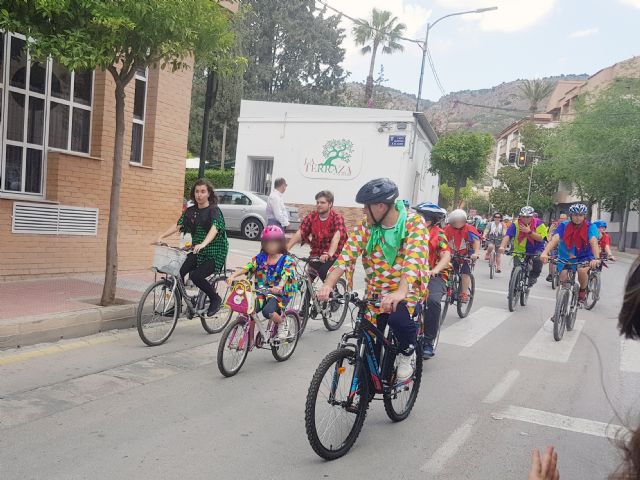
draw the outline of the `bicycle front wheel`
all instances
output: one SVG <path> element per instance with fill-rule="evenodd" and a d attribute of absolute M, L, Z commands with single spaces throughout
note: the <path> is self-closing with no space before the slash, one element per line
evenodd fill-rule
<path fill-rule="evenodd" d="M 272 355 L 277 361 L 281 362 L 289 359 L 295 350 L 300 336 L 299 331 L 300 321 L 297 312 L 290 310 L 284 314 L 283 321 L 287 323 L 288 331 L 288 335 L 286 339 L 274 339 L 271 345 Z"/>
<path fill-rule="evenodd" d="M 490 279 L 493 279 L 495 274 L 496 264 L 496 260 L 495 249 L 491 254 L 489 262 L 489 267 Z"/>
<path fill-rule="evenodd" d="M 460 318 L 464 318 L 468 316 L 471 310 L 474 298 L 475 290 L 475 279 L 473 274 L 470 274 L 470 280 L 469 299 L 467 303 L 464 303 L 458 300 L 457 305 L 457 313 Z M 460 283 L 460 289 L 462 289 L 462 283 Z"/>
<path fill-rule="evenodd" d="M 211 285 L 213 286 L 214 290 L 221 298 L 221 303 L 217 311 L 211 316 L 207 316 L 206 314 L 200 315 L 201 323 L 205 331 L 210 334 L 220 333 L 228 324 L 231 319 L 231 311 L 226 307 L 225 302 L 229 291 L 229 287 L 226 283 L 226 277 L 219 277 L 211 280 Z M 208 310 L 210 302 L 209 298 L 205 294 L 205 301 L 202 308 Z"/>
<path fill-rule="evenodd" d="M 142 296 L 136 312 L 136 323 L 138 332 L 140 337 L 145 344 L 149 346 L 157 346 L 166 342 L 173 332 L 177 323 L 180 311 L 181 299 L 180 293 L 177 288 L 172 293 L 173 283 L 167 279 L 162 279 L 149 286 Z"/>
<path fill-rule="evenodd" d="M 250 322 L 248 318 L 244 316 L 239 316 L 229 324 L 223 333 L 219 343 L 217 355 L 217 364 L 220 372 L 226 377 L 231 377 L 238 373 L 245 361 L 249 351 L 251 338 L 249 338 L 250 332 L 249 326 Z"/>
<path fill-rule="evenodd" d="M 416 350 L 416 362 L 414 375 L 410 381 L 403 384 L 394 386 L 390 393 L 384 394 L 383 399 L 385 410 L 388 416 L 392 421 L 397 422 L 404 420 L 408 417 L 416 401 L 419 391 L 421 383 L 423 364 L 423 359 L 420 351 Z"/>
<path fill-rule="evenodd" d="M 363 426 L 369 403 L 368 381 L 361 366 L 357 372 L 356 353 L 351 349 L 338 349 L 326 356 L 317 368 L 309 387 L 305 408 L 305 428 L 310 445 L 319 456 L 327 460 L 332 460 L 342 457 L 352 448 Z"/>
<path fill-rule="evenodd" d="M 508 307 L 510 312 L 514 312 L 516 308 L 518 297 L 520 283 L 521 271 L 521 267 L 515 266 L 512 271 L 509 283 L 508 298 Z"/>
<path fill-rule="evenodd" d="M 588 281 L 587 298 L 585 302 L 585 309 L 592 310 L 595 306 L 599 298 L 599 293 L 600 285 L 599 287 L 600 280 L 598 274 L 592 273 L 589 277 Z"/>
<path fill-rule="evenodd" d="M 345 319 L 349 306 L 347 299 L 348 294 L 346 281 L 343 279 L 339 279 L 334 290 L 334 299 L 330 300 L 326 314 L 322 316 L 324 324 L 327 330 L 334 331 L 341 327 Z"/>
<path fill-rule="evenodd" d="M 557 295 L 555 309 L 553 318 L 554 322 L 553 334 L 556 341 L 560 341 L 563 337 L 566 325 L 566 316 L 570 292 L 567 288 L 562 288 Z"/>
<path fill-rule="evenodd" d="M 566 331 L 572 331 L 574 327 L 576 321 L 578 309 L 579 285 L 576 283 L 573 288 L 571 300 L 566 317 Z"/>

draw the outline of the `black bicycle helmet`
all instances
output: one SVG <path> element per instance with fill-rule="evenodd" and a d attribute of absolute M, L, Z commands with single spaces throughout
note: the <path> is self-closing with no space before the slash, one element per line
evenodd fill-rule
<path fill-rule="evenodd" d="M 397 185 L 391 180 L 387 178 L 380 178 L 369 181 L 361 187 L 356 196 L 356 202 L 364 205 L 379 203 L 393 204 L 399 195 L 399 191 Z"/>

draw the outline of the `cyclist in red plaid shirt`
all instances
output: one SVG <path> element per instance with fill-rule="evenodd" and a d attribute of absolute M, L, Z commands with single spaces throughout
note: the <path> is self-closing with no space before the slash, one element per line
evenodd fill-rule
<path fill-rule="evenodd" d="M 342 215 L 333 210 L 334 196 L 330 191 L 323 190 L 316 194 L 316 211 L 309 214 L 305 217 L 299 229 L 293 236 L 287 246 L 288 250 L 298 243 L 308 243 L 311 247 L 310 256 L 320 258 L 320 262 L 311 262 L 310 265 L 319 275 L 324 282 L 328 271 L 336 258 L 341 251 L 347 238 L 347 232 Z"/>

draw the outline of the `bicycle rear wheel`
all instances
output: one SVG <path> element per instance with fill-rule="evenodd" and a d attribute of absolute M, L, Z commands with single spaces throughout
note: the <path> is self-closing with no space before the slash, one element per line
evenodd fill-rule
<path fill-rule="evenodd" d="M 554 324 L 553 333 L 555 341 L 560 341 L 563 337 L 566 325 L 566 316 L 570 292 L 567 288 L 562 288 L 558 293 L 556 300 L 554 315 Z"/>
<path fill-rule="evenodd" d="M 585 302 L 585 309 L 590 310 L 594 308 L 596 304 L 599 299 L 600 281 L 599 276 L 595 273 L 590 273 L 588 281 L 587 298 Z"/>
<path fill-rule="evenodd" d="M 524 307 L 525 306 L 527 305 L 531 287 L 529 287 L 528 282 L 529 280 L 525 274 L 524 270 L 521 275 L 522 275 L 521 280 L 520 301 L 520 305 Z"/>
<path fill-rule="evenodd" d="M 457 313 L 460 318 L 464 318 L 468 316 L 471 310 L 474 298 L 475 290 L 475 279 L 473 274 L 470 274 L 470 280 L 469 299 L 467 303 L 462 303 L 458 298 L 457 307 Z M 460 283 L 460 290 L 462 287 L 462 283 Z"/>
<path fill-rule="evenodd" d="M 573 287 L 573 293 L 571 297 L 571 300 L 566 317 L 566 327 L 567 331 L 572 331 L 574 327 L 577 316 L 578 308 L 579 285 L 576 283 Z"/>
<path fill-rule="evenodd" d="M 510 312 L 514 312 L 516 308 L 521 280 L 522 271 L 520 266 L 514 266 L 511 275 L 509 283 L 508 298 L 508 307 Z"/>
<path fill-rule="evenodd" d="M 288 360 L 295 350 L 300 336 L 299 331 L 300 320 L 296 311 L 289 310 L 285 312 L 283 319 L 287 324 L 289 333 L 287 339 L 274 339 L 271 348 L 272 354 L 275 359 L 280 362 Z"/>
<path fill-rule="evenodd" d="M 206 314 L 200 315 L 201 323 L 205 331 L 210 334 L 220 333 L 228 324 L 231 319 L 231 311 L 226 307 L 225 302 L 229 291 L 229 287 L 226 283 L 226 277 L 218 277 L 211 280 L 210 282 L 213 287 L 215 292 L 220 296 L 221 300 L 220 306 L 213 316 L 209 317 Z M 202 308 L 208 310 L 210 302 L 209 298 L 205 294 L 205 300 Z"/>
<path fill-rule="evenodd" d="M 349 306 L 347 299 L 347 285 L 345 279 L 339 279 L 334 290 L 334 295 L 337 297 L 329 301 L 329 307 L 325 315 L 323 315 L 323 322 L 328 331 L 334 331 L 341 327 L 345 319 Z"/>
<path fill-rule="evenodd" d="M 165 343 L 174 331 L 180 313 L 181 297 L 178 287 L 172 294 L 173 284 L 169 279 L 162 279 L 149 286 L 142 296 L 136 312 L 136 324 L 139 335 L 143 342 L 149 346 L 157 346 Z"/>
<path fill-rule="evenodd" d="M 496 259 L 495 248 L 490 255 L 489 266 L 490 271 L 489 273 L 490 279 L 493 279 L 495 274 L 496 266 Z"/>
<path fill-rule="evenodd" d="M 421 383 L 423 364 L 423 360 L 421 352 L 421 348 L 416 348 L 416 362 L 414 375 L 409 383 L 394 386 L 392 391 L 383 395 L 383 400 L 385 411 L 390 419 L 395 422 L 398 422 L 406 419 L 414 406 L 418 395 Z"/>
<path fill-rule="evenodd" d="M 250 322 L 248 318 L 244 316 L 239 316 L 229 324 L 223 333 L 219 343 L 217 355 L 217 364 L 220 372 L 226 377 L 231 377 L 238 373 L 245 361 L 249 352 L 250 342 L 250 330 L 249 328 Z"/>
<path fill-rule="evenodd" d="M 308 392 L 305 408 L 305 428 L 310 445 L 319 456 L 327 460 L 337 459 L 345 455 L 355 443 L 364 423 L 369 403 L 368 381 L 361 366 L 356 373 L 356 352 L 348 349 L 339 349 L 332 352 L 323 359 L 313 376 Z M 357 386 L 353 396 L 349 395 L 354 382 Z"/>
<path fill-rule="evenodd" d="M 296 301 L 296 305 L 297 307 L 300 320 L 299 336 L 302 336 L 303 332 L 305 331 L 310 314 L 311 303 L 310 299 L 310 295 L 307 282 L 306 281 L 302 281 L 298 292 L 292 301 Z"/>

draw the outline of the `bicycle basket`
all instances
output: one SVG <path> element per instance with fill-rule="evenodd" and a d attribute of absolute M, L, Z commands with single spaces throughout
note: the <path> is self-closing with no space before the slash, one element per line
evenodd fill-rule
<path fill-rule="evenodd" d="M 180 276 L 180 269 L 187 257 L 187 252 L 163 246 L 156 246 L 154 251 L 153 266 L 157 271 L 175 276 Z"/>
<path fill-rule="evenodd" d="M 252 314 L 255 310 L 255 298 L 252 285 L 248 280 L 239 280 L 232 288 L 227 298 L 226 303 L 227 305 L 232 311 L 243 314 Z"/>

